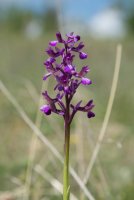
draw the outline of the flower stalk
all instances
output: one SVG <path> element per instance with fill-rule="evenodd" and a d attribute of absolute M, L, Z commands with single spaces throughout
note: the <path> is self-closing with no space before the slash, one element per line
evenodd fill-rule
<path fill-rule="evenodd" d="M 67 94 L 65 98 L 66 100 L 66 109 L 64 126 L 65 128 L 65 136 L 64 151 L 64 164 L 63 179 L 63 200 L 69 200 L 70 191 L 69 178 L 69 158 L 70 142 L 70 125 L 69 118 L 70 120 L 69 114 L 70 116 L 69 101 L 68 96 Z"/>
<path fill-rule="evenodd" d="M 68 200 L 69 198 L 68 199 L 69 195 L 69 187 L 70 189 L 69 182 L 69 157 L 70 141 L 70 126 L 68 123 L 65 128 L 65 138 L 64 151 L 65 151 L 64 155 L 65 153 L 64 158 L 64 165 L 63 180 L 63 200 Z"/>

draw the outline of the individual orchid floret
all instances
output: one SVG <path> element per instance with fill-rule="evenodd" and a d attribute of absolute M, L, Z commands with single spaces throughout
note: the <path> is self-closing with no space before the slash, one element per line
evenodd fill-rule
<path fill-rule="evenodd" d="M 87 58 L 87 54 L 83 52 L 80 52 L 79 55 L 80 59 L 86 59 Z"/>
<path fill-rule="evenodd" d="M 67 43 L 75 42 L 73 43 L 75 43 L 80 40 L 80 36 L 78 35 L 74 35 L 73 31 L 72 33 L 69 33 L 65 35 L 68 37 Z"/>
<path fill-rule="evenodd" d="M 81 79 L 81 83 L 84 85 L 88 85 L 92 84 L 92 81 L 90 79 L 82 77 L 84 78 Z"/>
<path fill-rule="evenodd" d="M 49 45 L 53 47 L 57 45 L 58 41 L 53 41 L 49 42 Z"/>
<path fill-rule="evenodd" d="M 49 115 L 51 114 L 51 109 L 50 105 L 43 105 L 40 109 L 44 114 Z"/>
<path fill-rule="evenodd" d="M 71 73 L 73 69 L 73 66 L 72 65 L 68 65 L 64 67 L 64 72 Z"/>
<path fill-rule="evenodd" d="M 87 117 L 90 118 L 95 116 L 95 114 L 91 111 L 95 105 L 93 104 L 93 100 L 90 100 L 85 106 L 81 107 L 79 106 L 77 109 L 78 111 L 87 112 Z"/>
<path fill-rule="evenodd" d="M 47 103 L 47 105 L 42 106 L 40 109 L 44 114 L 49 115 L 52 113 L 50 112 L 56 113 L 56 114 L 64 116 L 65 112 L 64 104 L 63 104 L 61 100 L 61 96 L 59 95 L 57 95 L 57 97 L 53 99 L 54 98 L 51 98 L 48 94 L 46 90 L 43 94 L 42 92 L 42 94 Z M 57 109 L 57 106 L 58 104 L 61 109 Z"/>
<path fill-rule="evenodd" d="M 83 42 L 80 42 L 77 47 L 72 47 L 72 51 L 78 52 L 81 51 L 81 50 L 84 46 Z"/>

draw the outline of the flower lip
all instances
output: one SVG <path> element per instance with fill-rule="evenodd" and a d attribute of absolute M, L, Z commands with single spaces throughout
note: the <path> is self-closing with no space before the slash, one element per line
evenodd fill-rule
<path fill-rule="evenodd" d="M 90 118 L 95 117 L 95 114 L 93 112 L 89 111 L 87 114 L 87 117 Z"/>
<path fill-rule="evenodd" d="M 72 71 L 73 67 L 73 66 L 69 64 L 70 65 L 65 66 L 64 68 L 64 72 L 66 72 L 70 73 Z"/>
<path fill-rule="evenodd" d="M 84 78 L 81 79 L 81 83 L 84 85 L 88 85 L 92 84 L 92 81 L 90 79 L 82 77 Z"/>
<path fill-rule="evenodd" d="M 59 41 L 54 40 L 56 41 L 53 41 L 49 42 L 49 45 L 52 46 L 56 46 L 58 42 Z"/>
<path fill-rule="evenodd" d="M 80 59 L 86 59 L 87 58 L 87 54 L 83 52 L 80 52 L 79 55 Z"/>
<path fill-rule="evenodd" d="M 51 109 L 49 105 L 43 105 L 40 109 L 44 114 L 49 115 L 51 114 Z"/>

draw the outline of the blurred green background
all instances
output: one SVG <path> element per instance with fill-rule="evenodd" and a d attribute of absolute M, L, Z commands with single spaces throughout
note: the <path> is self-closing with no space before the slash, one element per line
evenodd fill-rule
<path fill-rule="evenodd" d="M 42 85 L 42 78 L 45 72 L 43 63 L 46 58 L 45 51 L 49 41 L 55 39 L 55 32 L 60 31 L 64 34 L 73 31 L 78 34 L 81 34 L 82 40 L 85 44 L 86 51 L 89 55 L 88 59 L 84 63 L 88 63 L 91 68 L 89 76 L 93 82 L 92 86 L 85 88 L 81 86 L 77 98 L 84 98 L 83 102 L 85 102 L 90 98 L 94 98 L 96 117 L 89 121 L 84 114 L 78 115 L 74 121 L 72 128 L 70 162 L 73 167 L 81 178 L 83 179 L 102 125 L 106 109 L 111 87 L 115 63 L 117 43 L 121 43 L 123 48 L 119 80 L 113 107 L 106 133 L 99 155 L 99 160 L 94 167 L 90 179 L 87 184 L 87 188 L 91 191 L 96 200 L 134 200 L 134 150 L 133 146 L 134 138 L 133 134 L 134 128 L 133 116 L 134 112 L 134 91 L 133 93 L 134 80 L 134 4 L 130 1 L 109 1 L 109 4 L 103 2 L 104 7 L 99 6 L 98 0 L 92 6 L 85 0 L 85 5 L 88 9 L 81 8 L 81 13 L 87 12 L 80 17 L 79 4 L 75 1 L 75 7 L 72 3 L 71 10 L 69 10 L 69 2 L 59 1 L 49 4 L 49 1 L 44 1 L 41 9 L 36 10 L 33 2 L 33 10 L 27 6 L 17 5 L 14 0 L 12 5 L 8 0 L 5 4 L 0 3 L 0 79 L 33 122 L 37 121 L 37 115 L 39 115 L 39 102 Z M 36 146 L 36 150 L 34 153 L 34 148 L 30 147 L 32 139 L 33 132 L 22 119 L 17 111 L 0 89 L 0 177 L 0 200 L 26 199 L 23 187 L 26 182 L 27 167 L 29 162 L 30 148 L 34 155 L 34 161 L 31 172 L 31 181 L 29 194 L 28 198 L 33 200 L 46 199 L 62 199 L 61 194 L 56 191 L 52 186 L 52 177 L 62 182 L 62 165 L 42 142 L 38 140 Z M 42 119 L 39 127 L 43 133 L 63 156 L 63 145 L 64 141 L 63 126 L 63 121 L 58 117 L 53 115 L 47 118 L 41 114 Z M 72 191 L 78 199 L 87 199 L 71 176 L 71 180 Z M 44 168 L 44 178 L 34 170 L 37 163 Z M 43 84 L 43 88 L 47 87 L 51 94 L 53 94 L 53 83 L 49 81 L 47 85 Z M 76 62 L 78 69 L 83 64 Z M 87 22 L 88 10 L 89 8 L 89 20 Z M 95 5 L 98 10 L 94 10 Z M 73 16 L 71 13 L 74 8 Z M 104 21 L 100 19 L 108 19 Z M 48 174 L 52 176 L 48 178 Z M 94 11 L 91 16 L 92 10 Z"/>

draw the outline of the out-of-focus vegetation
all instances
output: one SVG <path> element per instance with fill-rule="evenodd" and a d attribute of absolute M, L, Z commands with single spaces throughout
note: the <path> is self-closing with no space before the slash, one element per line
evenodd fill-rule
<path fill-rule="evenodd" d="M 133 11 L 130 12 L 127 17 L 126 22 L 127 27 L 130 34 L 134 35 L 134 8 Z"/>
<path fill-rule="evenodd" d="M 58 26 L 57 18 L 57 14 L 55 9 L 53 8 L 51 8 L 40 14 L 31 12 L 29 11 L 19 9 L 15 7 L 12 7 L 5 11 L 0 10 L 0 25 L 1 29 L 8 29 L 8 31 L 11 31 L 16 33 L 19 32 L 24 32 L 24 30 L 26 27 L 30 22 L 35 20 L 36 21 L 40 24 L 41 24 L 42 28 L 45 32 L 48 32 L 56 30 Z"/>
<path fill-rule="evenodd" d="M 102 146 L 99 157 L 99 164 L 97 163 L 94 168 L 90 180 L 87 185 L 90 190 L 96 199 L 125 200 L 134 200 L 134 185 L 133 156 L 134 152 L 133 148 L 134 136 L 133 138 L 134 125 L 133 121 L 134 105 L 134 94 L 133 89 L 134 81 L 133 77 L 134 71 L 134 58 L 133 54 L 134 50 L 134 40 L 127 38 L 122 42 L 123 47 L 123 51 L 119 81 L 118 87 L 110 121 L 107 129 L 107 133 Z M 45 30 L 49 30 L 49 35 L 46 31 L 42 36 L 30 41 L 23 33 L 24 24 L 33 17 L 31 13 L 27 13 L 25 17 L 18 12 L 11 12 L 10 18 L 7 17 L 6 21 L 1 21 L 0 44 L 0 78 L 19 103 L 30 118 L 35 122 L 36 117 L 38 110 L 38 100 L 41 93 L 42 77 L 45 72 L 43 62 L 46 57 L 43 52 L 47 46 L 49 40 L 56 38 L 53 32 L 57 26 L 56 13 L 46 13 L 43 19 Z M 83 178 L 89 161 L 92 154 L 94 144 L 96 140 L 100 130 L 105 112 L 111 86 L 114 67 L 117 41 L 95 41 L 88 36 L 81 38 L 86 45 L 86 49 L 89 54 L 89 60 L 84 62 L 91 67 L 90 77 L 93 81 L 93 85 L 86 89 L 82 87 L 79 91 L 77 98 L 81 99 L 86 102 L 89 98 L 93 98 L 95 102 L 95 108 L 96 116 L 93 120 L 89 121 L 84 114 L 78 116 L 75 120 L 72 128 L 71 143 L 71 155 L 70 153 L 71 164 L 75 169 L 81 178 Z M 23 121 L 12 105 L 1 91 L 0 96 L 0 111 L 1 109 L 0 121 L 0 195 L 7 191 L 13 191 L 24 184 L 29 155 L 29 148 L 32 136 L 32 132 Z M 46 172 L 62 182 L 62 166 L 59 162 L 51 153 L 48 148 L 38 141 L 35 159 L 34 163 L 41 165 Z M 53 115 L 47 118 L 43 116 L 41 125 L 41 129 L 46 137 L 52 142 L 59 151 L 63 154 L 63 144 L 64 138 L 62 121 L 56 116 Z M 55 191 L 50 184 L 33 170 L 30 198 L 33 200 L 42 199 L 61 199 L 61 195 Z M 71 177 L 72 191 L 80 200 L 81 192 L 75 181 Z M 50 80 L 48 86 L 51 94 L 53 94 L 53 84 Z M 54 21 L 53 29 L 50 25 L 50 21 Z M 82 63 L 76 63 L 79 67 Z M 20 197 L 15 199 L 21 199 Z"/>

